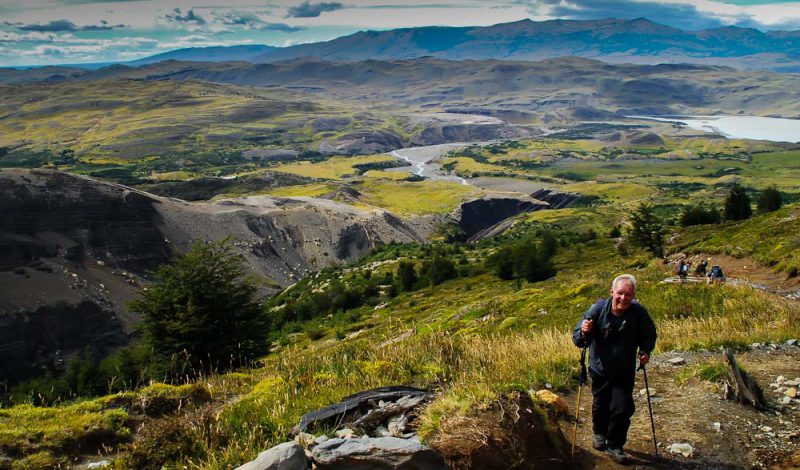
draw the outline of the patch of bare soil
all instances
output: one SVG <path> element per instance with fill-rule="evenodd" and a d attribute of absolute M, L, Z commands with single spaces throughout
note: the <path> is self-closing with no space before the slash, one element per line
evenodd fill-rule
<path fill-rule="evenodd" d="M 800 400 L 792 400 L 787 404 L 780 403 L 785 394 L 773 385 L 781 375 L 788 381 L 800 377 L 800 346 L 783 345 L 760 345 L 737 355 L 737 360 L 761 386 L 771 409 L 763 412 L 723 399 L 720 385 L 694 378 L 679 386 L 675 379 L 682 369 L 713 359 L 722 360 L 722 352 L 668 353 L 654 357 L 648 369 L 649 386 L 656 394 L 651 398 L 660 458 L 655 457 L 646 396 L 640 393 L 644 388 L 642 373 L 638 373 L 635 391 L 636 412 L 633 418 L 626 450 L 630 458 L 628 468 L 649 469 L 800 469 Z M 580 469 L 613 469 L 626 467 L 615 463 L 604 453 L 592 449 L 591 408 L 590 385 L 584 389 L 578 424 L 576 462 Z M 669 452 L 668 447 L 675 443 L 689 443 L 694 451 L 689 457 Z M 574 419 L 559 423 L 564 435 L 572 440 Z M 564 397 L 574 413 L 577 398 L 577 390 Z M 668 361 L 677 357 L 685 358 L 685 365 L 673 365 Z"/>
<path fill-rule="evenodd" d="M 442 424 L 441 432 L 431 447 L 441 453 L 452 470 L 524 470 L 558 468 L 563 470 L 583 468 L 569 459 L 569 445 L 560 429 L 551 427 L 556 416 L 537 405 L 527 393 L 512 393 L 494 402 L 486 408 L 470 416 L 445 420 Z"/>

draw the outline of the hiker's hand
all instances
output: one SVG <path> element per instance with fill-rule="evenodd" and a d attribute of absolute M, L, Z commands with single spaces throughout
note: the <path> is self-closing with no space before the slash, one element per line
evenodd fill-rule
<path fill-rule="evenodd" d="M 639 361 L 640 365 L 644 365 L 648 364 L 650 356 L 646 353 L 641 353 L 639 356 Z"/>
<path fill-rule="evenodd" d="M 592 329 L 593 325 L 593 320 L 589 319 L 582 321 L 581 328 L 581 334 L 585 334 L 589 333 Z"/>

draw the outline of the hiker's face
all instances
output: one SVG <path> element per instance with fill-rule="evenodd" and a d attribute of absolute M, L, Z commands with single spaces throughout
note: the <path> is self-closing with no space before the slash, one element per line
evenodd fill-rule
<path fill-rule="evenodd" d="M 617 312 L 626 310 L 629 307 L 635 296 L 635 291 L 631 283 L 623 281 L 617 283 L 610 291 L 612 298 L 612 310 Z"/>

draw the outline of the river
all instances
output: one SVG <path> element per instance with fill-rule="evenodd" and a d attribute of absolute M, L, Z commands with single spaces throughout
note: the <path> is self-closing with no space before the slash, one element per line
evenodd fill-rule
<path fill-rule="evenodd" d="M 409 171 L 413 174 L 421 176 L 432 180 L 449 181 L 458 182 L 465 185 L 469 184 L 465 179 L 455 175 L 443 174 L 439 171 L 441 166 L 437 163 L 438 158 L 446 154 L 450 151 L 456 148 L 468 146 L 474 144 L 469 142 L 463 143 L 451 143 L 417 147 L 412 147 L 395 150 L 389 153 L 390 155 L 403 160 L 411 164 L 411 168 L 405 167 L 397 168 L 391 170 L 398 171 Z"/>

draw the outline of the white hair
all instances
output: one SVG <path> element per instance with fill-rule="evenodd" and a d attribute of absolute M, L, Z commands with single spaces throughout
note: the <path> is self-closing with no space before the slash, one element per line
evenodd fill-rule
<path fill-rule="evenodd" d="M 637 283 L 636 279 L 633 275 L 629 274 L 623 274 L 614 278 L 611 288 L 614 289 L 618 284 L 623 282 L 628 283 L 632 286 L 635 292 L 637 287 Z"/>

